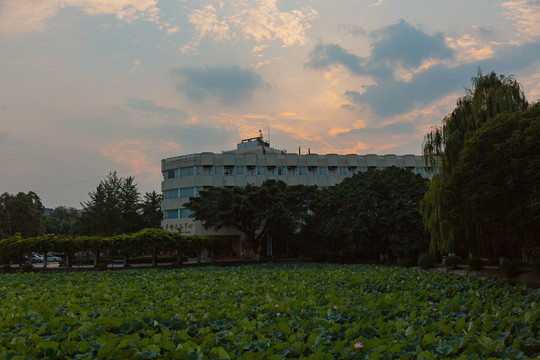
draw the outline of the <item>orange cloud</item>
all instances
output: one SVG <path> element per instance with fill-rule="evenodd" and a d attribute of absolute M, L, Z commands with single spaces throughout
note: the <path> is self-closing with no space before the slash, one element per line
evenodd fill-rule
<path fill-rule="evenodd" d="M 149 140 L 129 139 L 123 139 L 102 146 L 98 151 L 103 155 L 111 159 L 122 166 L 128 168 L 134 174 L 144 181 L 152 182 L 161 180 L 161 172 L 159 159 L 162 157 L 161 154 L 180 153 L 182 149 L 179 144 L 172 142 L 162 143 Z"/>

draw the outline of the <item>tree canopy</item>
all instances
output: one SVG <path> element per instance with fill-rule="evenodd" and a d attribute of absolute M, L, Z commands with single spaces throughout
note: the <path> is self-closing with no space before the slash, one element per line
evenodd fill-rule
<path fill-rule="evenodd" d="M 304 205 L 300 200 L 303 187 L 288 187 L 283 181 L 267 180 L 260 186 L 248 185 L 244 187 L 211 188 L 207 190 L 200 191 L 200 196 L 190 198 L 189 202 L 183 205 L 192 211 L 192 218 L 202 221 L 205 228 L 219 229 L 225 227 L 237 229 L 245 234 L 247 241 L 252 247 L 256 258 L 259 253 L 262 240 L 278 228 L 285 228 L 294 229 L 299 225 L 303 213 Z"/>
<path fill-rule="evenodd" d="M 109 236 L 126 233 L 132 233 L 147 227 L 159 227 L 162 215 L 159 205 L 160 196 L 156 193 L 146 193 L 143 201 L 133 177 L 122 178 L 115 172 L 110 172 L 106 179 L 101 181 L 95 191 L 89 193 L 90 200 L 82 203 L 83 211 L 75 226 L 78 234 Z"/>
<path fill-rule="evenodd" d="M 5 237 L 12 236 L 18 233 L 24 237 L 30 237 L 42 234 L 44 230 L 43 212 L 44 208 L 39 197 L 36 193 L 30 191 L 27 193 L 20 192 L 16 195 L 12 195 L 8 193 L 3 193 L 0 197 L 0 239 Z"/>
<path fill-rule="evenodd" d="M 415 255 L 427 247 L 426 238 L 422 224 L 422 219 L 419 213 L 419 205 L 427 187 L 427 180 L 405 169 L 391 167 L 383 170 L 373 170 L 358 173 L 337 185 L 321 191 L 315 210 L 315 215 L 319 220 L 323 234 L 330 239 L 337 239 L 341 248 L 352 247 L 363 256 L 369 258 L 390 252 L 397 256 Z"/>
<path fill-rule="evenodd" d="M 458 100 L 455 110 L 443 119 L 442 126 L 436 128 L 425 136 L 424 153 L 427 162 L 433 166 L 435 173 L 421 206 L 425 226 L 430 232 L 432 250 L 443 252 L 471 252 L 475 254 L 494 258 L 508 253 L 508 242 L 517 236 L 522 237 L 526 234 L 514 226 L 518 218 L 530 220 L 532 208 L 526 202 L 536 197 L 538 189 L 526 183 L 537 180 L 531 174 L 538 171 L 536 146 L 539 140 L 536 129 L 538 118 L 538 110 L 527 111 L 529 106 L 519 83 L 512 77 L 491 73 L 484 76 L 479 72 L 478 76 L 472 79 L 473 88 L 467 91 L 466 95 Z M 513 216 L 507 209 L 513 209 Z"/>

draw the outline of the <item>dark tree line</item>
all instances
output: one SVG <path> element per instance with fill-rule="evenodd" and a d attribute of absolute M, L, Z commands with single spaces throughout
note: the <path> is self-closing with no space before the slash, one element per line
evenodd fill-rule
<path fill-rule="evenodd" d="M 193 219 L 202 221 L 205 227 L 217 229 L 224 227 L 234 228 L 244 233 L 248 242 L 252 244 L 256 258 L 260 251 L 263 239 L 270 235 L 282 246 L 300 246 L 305 253 L 350 251 L 365 258 L 379 258 L 379 254 L 391 254 L 397 257 L 416 254 L 427 249 L 428 244 L 419 212 L 419 204 L 426 190 L 427 180 L 407 170 L 393 167 L 384 170 L 359 173 L 335 186 L 320 190 L 314 187 L 298 186 L 287 186 L 283 181 L 267 180 L 260 186 L 249 185 L 244 188 L 214 188 L 200 192 L 200 196 L 192 198 L 184 205 L 191 210 Z M 286 249 L 277 249 L 286 254 Z"/>
<path fill-rule="evenodd" d="M 146 228 L 160 228 L 163 216 L 160 205 L 161 195 L 154 191 L 148 192 L 143 195 L 139 192 L 133 177 L 121 178 L 113 171 L 97 187 L 94 191 L 89 193 L 89 200 L 81 204 L 83 208 L 81 211 L 71 207 L 58 206 L 51 213 L 45 214 L 45 209 L 38 195 L 32 192 L 13 195 L 6 193 L 0 195 L 0 239 L 14 236 L 18 234 L 24 238 L 48 234 L 68 236 L 81 235 L 111 236 L 120 234 L 133 233 Z"/>

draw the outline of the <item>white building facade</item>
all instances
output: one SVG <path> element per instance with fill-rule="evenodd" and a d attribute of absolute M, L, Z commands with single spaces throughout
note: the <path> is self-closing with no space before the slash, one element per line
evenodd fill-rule
<path fill-rule="evenodd" d="M 365 155 L 349 154 L 345 155 L 333 154 L 324 155 L 291 153 L 273 148 L 261 137 L 244 140 L 237 145 L 237 149 L 220 153 L 205 152 L 168 158 L 161 161 L 161 167 L 163 175 L 162 189 L 163 199 L 161 204 L 164 215 L 162 225 L 164 229 L 174 231 L 178 230 L 187 235 L 219 235 L 229 239 L 231 247 L 237 255 L 241 252 L 241 233 L 231 229 L 222 229 L 217 233 L 210 230 L 205 230 L 201 223 L 190 218 L 190 211 L 184 207 L 184 203 L 188 202 L 190 197 L 197 196 L 199 191 L 212 187 L 242 187 L 248 184 L 261 185 L 265 180 L 272 179 L 284 181 L 288 185 L 303 185 L 325 187 L 336 185 L 344 179 L 358 172 L 364 172 L 370 169 L 382 169 L 393 166 L 404 168 L 426 177 L 431 177 L 431 170 L 425 166 L 423 157 L 412 155 L 383 155 L 369 154 Z"/>

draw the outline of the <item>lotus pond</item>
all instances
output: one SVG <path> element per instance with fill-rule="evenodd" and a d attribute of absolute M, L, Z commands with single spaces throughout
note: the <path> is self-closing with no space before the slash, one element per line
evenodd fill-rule
<path fill-rule="evenodd" d="M 272 359 L 295 358 L 324 359 L 439 359 L 538 358 L 540 354 L 540 291 L 508 286 L 499 280 L 477 277 L 464 277 L 405 268 L 359 265 L 294 264 L 246 266 L 223 268 L 209 267 L 172 270 L 135 270 L 73 273 L 0 275 L 0 359 L 227 359 Z"/>

